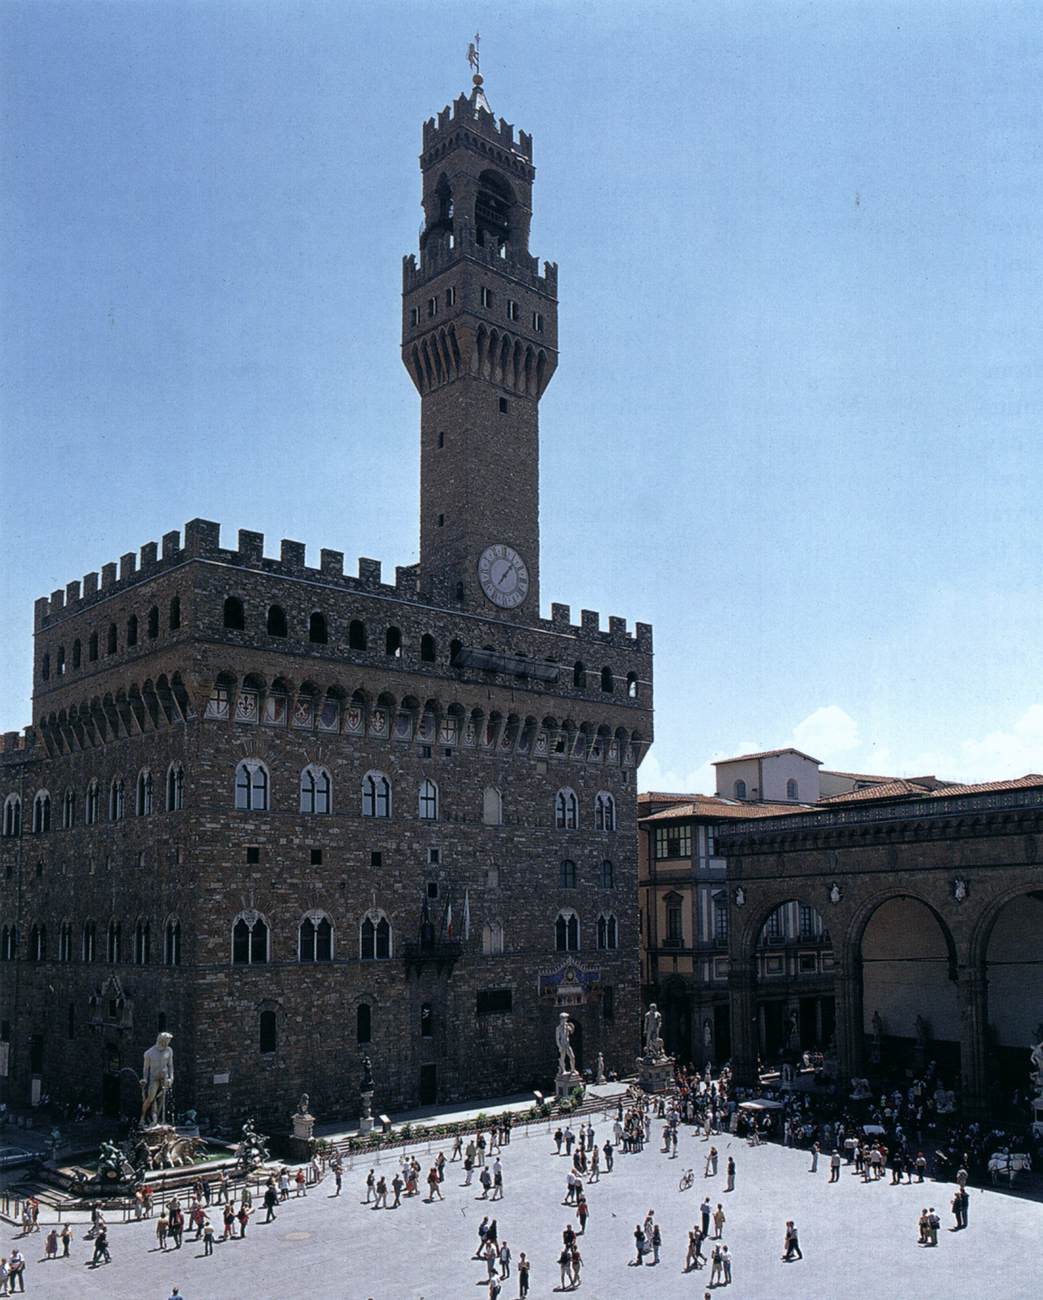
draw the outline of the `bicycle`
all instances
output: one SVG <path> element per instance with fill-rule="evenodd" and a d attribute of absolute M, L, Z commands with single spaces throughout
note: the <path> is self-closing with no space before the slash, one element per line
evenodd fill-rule
<path fill-rule="evenodd" d="M 694 1172 L 690 1167 L 682 1176 L 679 1182 L 679 1191 L 684 1192 L 691 1188 L 694 1182 Z"/>

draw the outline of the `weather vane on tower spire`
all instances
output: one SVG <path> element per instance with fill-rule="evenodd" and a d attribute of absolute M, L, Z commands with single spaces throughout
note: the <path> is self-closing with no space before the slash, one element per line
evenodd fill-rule
<path fill-rule="evenodd" d="M 469 43 L 468 52 L 467 56 L 469 65 L 476 75 L 480 75 L 480 33 L 476 32 L 474 38 L 473 42 Z"/>

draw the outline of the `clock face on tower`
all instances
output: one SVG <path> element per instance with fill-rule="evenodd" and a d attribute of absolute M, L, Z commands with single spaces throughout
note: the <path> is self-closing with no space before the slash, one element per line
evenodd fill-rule
<path fill-rule="evenodd" d="M 483 592 L 492 603 L 501 608 L 515 608 L 525 599 L 529 588 L 529 574 L 526 566 L 520 555 L 511 547 L 504 544 L 494 544 L 483 551 L 478 562 L 478 575 Z"/>

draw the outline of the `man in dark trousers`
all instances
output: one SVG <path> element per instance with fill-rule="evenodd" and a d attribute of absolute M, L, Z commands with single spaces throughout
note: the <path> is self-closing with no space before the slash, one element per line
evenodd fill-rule
<path fill-rule="evenodd" d="M 795 1258 L 804 1259 L 799 1244 L 798 1233 L 793 1221 L 787 1221 L 785 1237 L 785 1251 L 782 1257 L 784 1261 L 788 1262 Z"/>
<path fill-rule="evenodd" d="M 266 1211 L 265 1223 L 269 1223 L 276 1218 L 275 1212 L 275 1208 L 278 1202 L 278 1193 L 273 1183 L 270 1180 L 265 1190 L 263 1201 Z"/>

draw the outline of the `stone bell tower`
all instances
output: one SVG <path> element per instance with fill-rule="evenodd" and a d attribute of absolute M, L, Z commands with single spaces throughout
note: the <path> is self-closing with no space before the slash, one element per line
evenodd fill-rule
<path fill-rule="evenodd" d="M 546 262 L 543 275 L 528 248 L 534 173 L 531 136 L 494 117 L 478 74 L 473 89 L 424 125 L 421 157 L 424 219 L 419 256 L 404 258 L 402 359 L 421 397 L 420 595 L 437 602 L 530 623 L 539 616 L 539 466 L 538 403 L 557 365 L 557 266 Z"/>

